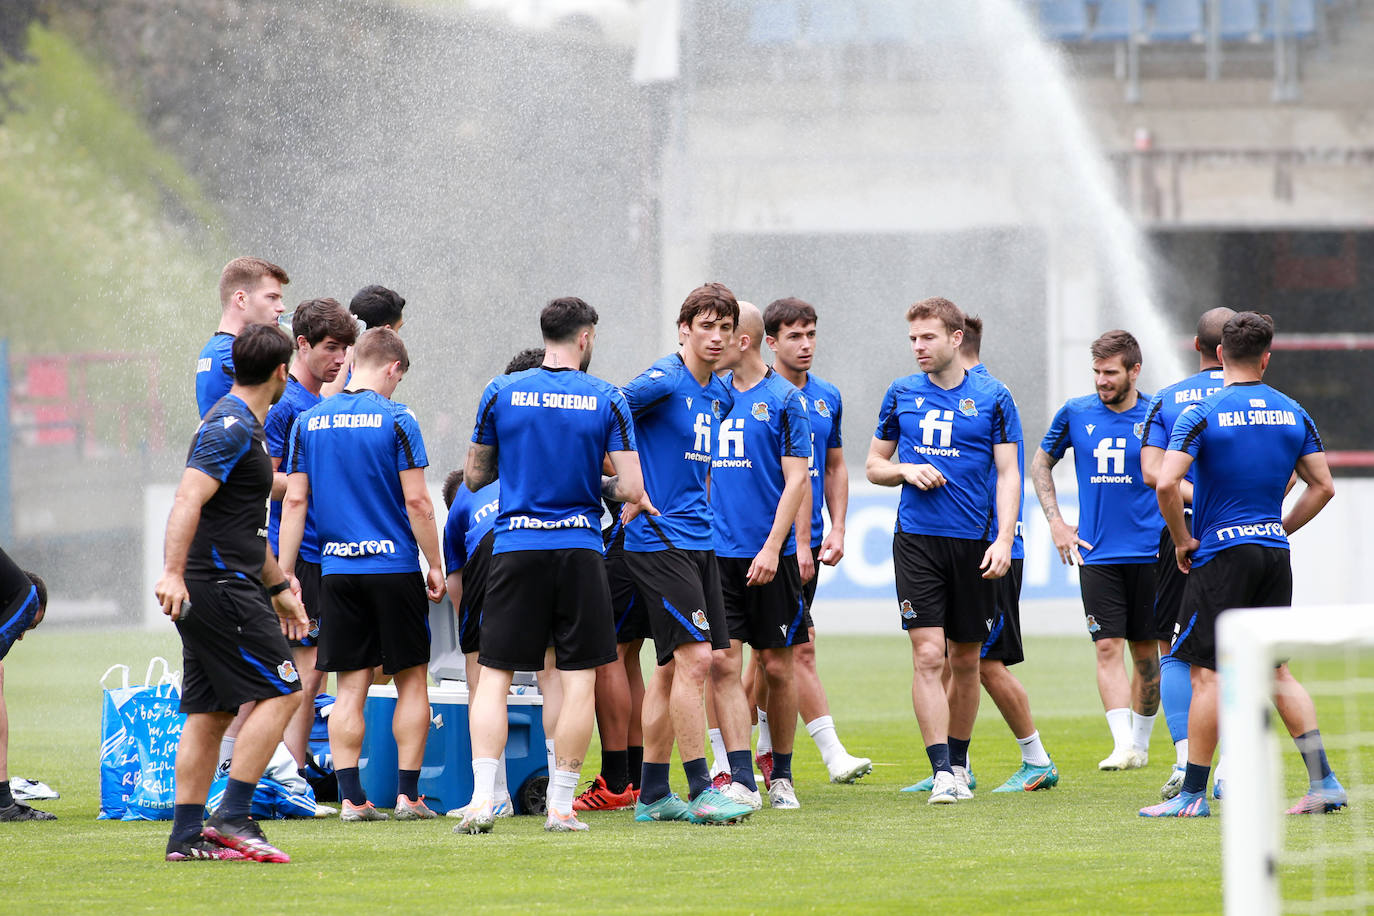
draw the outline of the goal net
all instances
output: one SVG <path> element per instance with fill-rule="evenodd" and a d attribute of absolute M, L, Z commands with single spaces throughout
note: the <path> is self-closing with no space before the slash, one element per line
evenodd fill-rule
<path fill-rule="evenodd" d="M 1221 680 L 1220 739 L 1226 759 L 1222 804 L 1223 891 L 1227 916 L 1261 916 L 1280 913 L 1374 913 L 1374 818 L 1369 817 L 1374 775 L 1374 605 L 1235 610 L 1218 619 L 1218 668 Z M 1318 723 L 1332 769 L 1348 793 L 1349 805 L 1331 814 L 1284 815 L 1307 790 L 1308 776 L 1303 760 L 1273 706 L 1274 666 L 1284 660 L 1315 702 Z"/>

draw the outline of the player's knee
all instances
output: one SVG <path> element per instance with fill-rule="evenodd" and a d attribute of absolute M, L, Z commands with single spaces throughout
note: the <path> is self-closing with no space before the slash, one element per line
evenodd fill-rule
<path fill-rule="evenodd" d="M 680 646 L 674 653 L 674 678 L 685 677 L 690 683 L 700 684 L 710 675 L 714 676 L 716 672 L 723 653 L 712 652 L 705 644 L 696 643 Z"/>
<path fill-rule="evenodd" d="M 794 657 L 791 650 L 765 650 L 762 654 L 762 662 L 766 675 L 772 680 L 776 681 L 780 679 L 790 678 L 794 669 Z"/>

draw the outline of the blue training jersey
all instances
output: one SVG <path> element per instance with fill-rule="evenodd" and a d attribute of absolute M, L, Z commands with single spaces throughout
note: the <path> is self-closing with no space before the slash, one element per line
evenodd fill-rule
<path fill-rule="evenodd" d="M 735 403 L 720 426 L 717 452 L 711 463 L 712 477 L 710 499 L 714 522 L 714 551 L 720 557 L 752 558 L 762 549 L 772 529 L 785 484 L 781 461 L 782 457 L 810 457 L 812 430 L 800 391 L 770 369 L 751 389 L 734 391 Z M 795 530 L 790 528 L 779 555 L 790 555 L 796 552 Z"/>
<path fill-rule="evenodd" d="M 399 472 L 429 466 L 418 422 L 409 408 L 369 390 L 341 392 L 300 413 L 292 429 L 286 472 L 308 474 L 311 492 L 320 498 L 313 500 L 323 575 L 419 572 L 418 546 L 408 517 Z"/>
<path fill-rule="evenodd" d="M 232 358 L 232 348 L 235 336 L 219 330 L 210 338 L 200 353 L 197 362 L 195 378 L 197 403 L 199 416 L 203 417 L 218 400 L 228 393 L 234 382 L 234 366 Z"/>
<path fill-rule="evenodd" d="M 1104 405 L 1096 393 L 1068 400 L 1057 412 L 1040 446 L 1050 456 L 1059 461 L 1070 447 L 1074 450 L 1079 504 L 1078 537 L 1094 546 L 1080 551 L 1085 565 L 1148 563 L 1157 559 L 1160 529 L 1163 523 L 1154 490 L 1144 484 L 1140 462 L 1141 437 L 1144 433 L 1148 396 L 1141 392 L 1133 409 L 1117 413 Z"/>
<path fill-rule="evenodd" d="M 1172 432 L 1168 450 L 1186 452 L 1194 458 L 1193 532 L 1200 544 L 1192 559 L 1193 566 L 1201 566 L 1223 549 L 1249 543 L 1288 549 L 1288 540 L 1282 524 L 1282 505 L 1288 481 L 1302 455 L 1325 451 L 1314 422 L 1297 402 L 1261 382 L 1232 384 L 1184 410 Z"/>
<path fill-rule="evenodd" d="M 653 552 L 667 549 L 712 550 L 712 509 L 707 496 L 707 482 L 717 429 L 734 404 L 734 393 L 729 382 L 712 374 L 704 385 L 700 385 L 677 353 L 661 358 L 622 389 L 632 413 L 645 488 L 660 516 L 638 515 L 624 530 L 624 549 L 633 552 Z"/>
<path fill-rule="evenodd" d="M 1167 450 L 1173 428 L 1181 413 L 1189 406 L 1200 402 L 1224 387 L 1223 372 L 1220 368 L 1203 370 L 1179 382 L 1160 390 L 1148 404 L 1143 445 Z M 1194 470 L 1190 467 L 1185 479 L 1192 483 Z"/>
<path fill-rule="evenodd" d="M 1018 514 L 1011 551 L 1011 559 L 1024 559 L 1023 521 L 1024 499 L 1024 476 L 1025 472 L 1024 449 L 1024 440 L 1018 440 L 1017 445 L 1017 465 L 1021 491 L 1018 500 Z M 990 490 L 993 510 L 992 524 L 989 537 L 995 537 L 998 530 L 998 520 L 996 510 L 997 469 L 994 462 L 989 478 L 988 486 Z M 984 364 L 980 362 L 967 371 L 971 374 L 980 376 L 1001 384 L 1000 380 L 992 376 Z"/>
<path fill-rule="evenodd" d="M 492 554 L 514 551 L 583 548 L 603 551 L 601 535 L 601 472 L 606 452 L 636 451 L 635 437 L 628 405 L 617 387 L 578 370 L 539 367 L 495 378 L 486 387 L 479 404 L 472 442 L 497 447 L 498 475 L 503 484 Z"/>
<path fill-rule="evenodd" d="M 962 382 L 949 391 L 936 385 L 922 372 L 893 381 L 885 394 L 875 435 L 879 440 L 896 442 L 894 462 L 932 464 L 945 478 L 947 483 L 926 492 L 903 482 L 895 530 L 899 533 L 912 533 L 988 541 L 993 538 L 993 500 L 988 487 L 989 475 L 995 472 L 993 445 L 1022 441 L 1021 421 L 1009 389 L 997 381 L 967 372 Z"/>
<path fill-rule="evenodd" d="M 293 376 L 288 376 L 286 388 L 280 400 L 270 408 L 263 427 L 269 456 L 280 460 L 279 468 L 284 471 L 291 429 L 297 415 L 321 402 L 320 396 L 309 391 Z M 314 521 L 313 494 L 309 497 L 302 539 L 298 553 L 300 560 L 320 564 L 320 551 Z M 274 554 L 280 556 L 279 540 L 282 506 L 281 500 L 271 500 L 269 512 L 268 539 Z"/>
<path fill-rule="evenodd" d="M 496 480 L 474 492 L 463 486 L 459 486 L 445 523 L 443 548 L 446 572 L 450 574 L 461 570 L 477 549 L 482 539 L 493 530 L 499 509 L 500 482 Z"/>
<path fill-rule="evenodd" d="M 814 551 L 823 541 L 824 528 L 823 513 L 825 476 L 829 449 L 842 447 L 842 403 L 840 391 L 833 385 L 808 372 L 807 383 L 800 389 L 811 427 L 812 455 L 809 468 L 812 496 L 811 546 Z"/>

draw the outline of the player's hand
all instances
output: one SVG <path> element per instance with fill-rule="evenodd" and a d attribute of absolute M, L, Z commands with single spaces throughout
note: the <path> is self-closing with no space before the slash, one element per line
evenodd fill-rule
<path fill-rule="evenodd" d="M 282 569 L 283 572 L 289 585 L 289 589 L 303 604 L 303 594 L 301 585 L 298 579 L 293 572 Z"/>
<path fill-rule="evenodd" d="M 983 571 L 982 578 L 987 579 L 999 579 L 1007 573 L 1011 565 L 1011 551 L 1010 544 L 995 540 L 986 550 L 979 567 Z"/>
<path fill-rule="evenodd" d="M 816 576 L 816 564 L 808 544 L 807 546 L 799 543 L 797 549 L 797 558 L 800 574 L 801 582 L 806 583 Z"/>
<path fill-rule="evenodd" d="M 759 586 L 764 585 L 772 581 L 776 575 L 779 559 L 778 551 L 765 547 L 753 559 L 747 573 L 746 584 L 750 586 Z"/>
<path fill-rule="evenodd" d="M 310 624 L 300 599 L 290 588 L 271 597 L 274 609 L 277 614 L 283 634 L 289 639 L 298 641 L 309 634 Z"/>
<path fill-rule="evenodd" d="M 1192 556 L 1196 550 L 1200 547 L 1200 541 L 1196 538 L 1191 537 L 1181 546 L 1177 546 L 1175 551 L 1177 564 L 1181 572 L 1185 574 L 1189 573 L 1192 561 Z"/>
<path fill-rule="evenodd" d="M 646 490 L 637 502 L 622 504 L 620 518 L 622 525 L 628 525 L 630 521 L 642 514 L 653 516 L 657 516 L 661 513 L 653 506 Z"/>
<path fill-rule="evenodd" d="M 1083 566 L 1083 561 L 1079 548 L 1092 550 L 1092 545 L 1078 538 L 1078 526 L 1070 526 L 1061 519 L 1053 519 L 1050 523 L 1051 532 L 1055 547 L 1061 561 L 1065 565 Z"/>
<path fill-rule="evenodd" d="M 943 486 L 946 482 L 945 477 L 931 464 L 913 464 L 905 463 L 901 465 L 902 476 L 905 482 L 922 490 L 928 490 Z"/>
<path fill-rule="evenodd" d="M 825 565 L 834 567 L 844 557 L 844 536 L 843 531 L 832 528 L 823 541 L 819 550 L 818 561 Z"/>
<path fill-rule="evenodd" d="M 171 621 L 178 621 L 183 615 L 185 609 L 189 607 L 189 594 L 183 576 L 164 572 L 163 576 L 155 586 L 155 596 L 160 604 L 164 614 L 170 617 Z"/>
<path fill-rule="evenodd" d="M 440 603 L 446 592 L 446 583 L 443 571 L 435 567 L 430 567 L 426 575 L 426 590 L 427 596 L 431 603 Z"/>

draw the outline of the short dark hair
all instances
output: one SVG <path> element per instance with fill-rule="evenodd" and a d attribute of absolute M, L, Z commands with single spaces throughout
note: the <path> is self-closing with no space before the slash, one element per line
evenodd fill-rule
<path fill-rule="evenodd" d="M 232 355 L 236 383 L 247 386 L 260 385 L 267 381 L 279 366 L 288 364 L 295 349 L 294 344 L 276 324 L 250 324 L 236 336 L 232 345 Z"/>
<path fill-rule="evenodd" d="M 226 308 L 235 290 L 244 289 L 251 292 L 265 277 L 272 277 L 282 285 L 290 284 L 289 277 L 284 269 L 264 259 L 253 257 L 237 257 L 227 263 L 222 270 L 218 288 L 222 308 Z"/>
<path fill-rule="evenodd" d="M 410 363 L 406 348 L 398 333 L 387 327 L 373 327 L 363 332 L 359 337 L 354 349 L 354 365 L 378 366 L 400 361 L 402 373 L 408 371 Z"/>
<path fill-rule="evenodd" d="M 919 320 L 938 319 L 943 323 L 948 333 L 952 335 L 956 331 L 964 331 L 966 326 L 965 314 L 951 301 L 942 297 L 931 297 L 912 304 L 907 310 L 906 317 L 908 322 Z"/>
<path fill-rule="evenodd" d="M 540 327 L 544 340 L 549 343 L 564 343 L 572 340 L 585 328 L 595 326 L 600 318 L 593 307 L 578 297 L 562 297 L 551 300 L 540 313 Z"/>
<path fill-rule="evenodd" d="M 1223 360 L 1248 362 L 1259 358 L 1270 349 L 1274 333 L 1274 322 L 1269 315 L 1246 311 L 1237 313 L 1227 321 L 1223 329 L 1221 343 Z"/>
<path fill-rule="evenodd" d="M 1105 360 L 1115 356 L 1120 356 L 1126 369 L 1142 364 L 1141 348 L 1136 338 L 1128 331 L 1116 329 L 1105 332 L 1090 345 L 1091 358 Z"/>
<path fill-rule="evenodd" d="M 1228 307 L 1216 307 L 1205 312 L 1199 319 L 1196 329 L 1197 344 L 1200 352 L 1208 359 L 1215 359 L 1217 348 L 1222 342 L 1222 335 L 1225 323 L 1237 313 Z"/>
<path fill-rule="evenodd" d="M 39 611 L 45 611 L 48 601 L 48 591 L 44 580 L 37 574 L 27 570 L 23 572 L 28 578 L 35 589 L 36 589 L 39 607 Z"/>
<path fill-rule="evenodd" d="M 367 328 L 374 328 L 394 324 L 401 319 L 406 300 L 391 289 L 378 285 L 369 285 L 359 290 L 350 301 L 349 311 L 363 321 Z"/>
<path fill-rule="evenodd" d="M 295 337 L 305 337 L 308 344 L 313 347 L 329 336 L 345 346 L 352 346 L 357 337 L 357 325 L 353 317 L 337 300 L 330 298 L 316 298 L 301 302 L 294 311 L 292 321 L 292 332 Z"/>
<path fill-rule="evenodd" d="M 984 323 L 981 317 L 965 315 L 964 320 L 964 335 L 961 341 L 960 350 L 971 356 L 976 357 L 980 356 Z"/>
<path fill-rule="evenodd" d="M 735 323 L 739 323 L 739 307 L 737 299 L 731 290 L 720 282 L 707 282 L 690 292 L 681 306 L 677 324 L 691 326 L 696 317 L 703 315 L 712 316 L 718 319 L 728 318 Z"/>
<path fill-rule="evenodd" d="M 793 297 L 786 297 L 774 301 L 768 305 L 763 315 L 766 336 L 776 337 L 783 325 L 817 323 L 817 314 L 815 308 L 803 300 Z"/>
<path fill-rule="evenodd" d="M 545 348 L 527 348 L 514 355 L 504 369 L 504 374 L 510 374 L 538 367 L 543 363 L 546 352 Z"/>
<path fill-rule="evenodd" d="M 446 508 L 451 509 L 459 487 L 463 484 L 464 471 L 460 468 L 449 472 L 444 481 L 442 489 L 442 497 L 445 504 Z"/>

